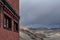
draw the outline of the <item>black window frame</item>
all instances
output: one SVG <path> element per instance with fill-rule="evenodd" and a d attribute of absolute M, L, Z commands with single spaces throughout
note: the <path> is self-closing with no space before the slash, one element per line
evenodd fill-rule
<path fill-rule="evenodd" d="M 8 30 L 12 30 L 12 19 L 6 15 L 4 13 L 3 23 L 3 28 Z M 6 19 L 6 24 L 4 23 L 4 19 Z M 6 26 L 5 28 L 4 26 L 5 24 Z M 7 22 L 8 20 L 8 24 Z M 10 25 L 9 26 L 9 24 L 10 24 Z"/>
<path fill-rule="evenodd" d="M 14 21 L 14 32 L 19 32 L 19 24 Z"/>
<path fill-rule="evenodd" d="M 0 8 L 0 14 L 1 12 L 1 6 Z"/>
<path fill-rule="evenodd" d="M 0 7 L 0 14 L 2 11 L 2 7 Z"/>

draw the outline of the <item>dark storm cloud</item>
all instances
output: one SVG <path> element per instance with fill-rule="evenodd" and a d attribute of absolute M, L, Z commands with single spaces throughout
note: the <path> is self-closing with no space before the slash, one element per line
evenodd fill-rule
<path fill-rule="evenodd" d="M 41 26 L 46 27 L 50 26 L 49 27 L 55 26 L 54 27 L 56 27 L 56 26 L 59 27 L 60 25 L 60 0 L 21 0 L 21 6 L 20 4 L 21 8 L 20 14 L 21 18 L 20 21 L 21 25 L 27 26 L 30 27 L 37 27 L 35 26 L 39 27 L 43 27 Z M 47 25 L 48 25 L 49 26 L 47 26 Z"/>

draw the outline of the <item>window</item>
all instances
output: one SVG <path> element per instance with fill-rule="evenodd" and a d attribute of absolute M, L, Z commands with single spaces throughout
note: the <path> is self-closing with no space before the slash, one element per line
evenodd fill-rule
<path fill-rule="evenodd" d="M 1 6 L 0 8 L 0 14 L 1 12 Z"/>
<path fill-rule="evenodd" d="M 4 28 L 7 29 L 11 30 L 12 28 L 12 22 L 11 18 L 7 17 L 9 16 L 4 15 Z"/>
<path fill-rule="evenodd" d="M 18 24 L 19 23 L 14 22 L 14 31 L 17 32 L 19 31 Z"/>
<path fill-rule="evenodd" d="M 7 28 L 7 19 L 8 18 L 4 17 L 4 28 Z"/>
<path fill-rule="evenodd" d="M 0 7 L 0 14 L 2 10 L 2 7 Z"/>

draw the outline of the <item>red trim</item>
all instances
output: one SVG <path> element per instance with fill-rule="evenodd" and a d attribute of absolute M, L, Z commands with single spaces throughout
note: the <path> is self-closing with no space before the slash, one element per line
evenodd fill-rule
<path fill-rule="evenodd" d="M 10 15 L 11 17 L 12 18 L 16 20 L 17 21 L 19 21 L 19 17 L 18 19 L 15 15 L 14 16 L 10 10 L 8 10 L 0 1 L 0 7 L 4 8 L 3 9 L 3 11 L 7 12 L 5 13 L 9 15 L 6 16 Z"/>

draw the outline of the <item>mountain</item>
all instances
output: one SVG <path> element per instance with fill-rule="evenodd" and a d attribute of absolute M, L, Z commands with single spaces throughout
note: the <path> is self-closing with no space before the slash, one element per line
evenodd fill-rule
<path fill-rule="evenodd" d="M 20 40 L 43 40 L 43 38 L 46 37 L 42 34 L 37 34 L 25 27 L 20 27 Z"/>

